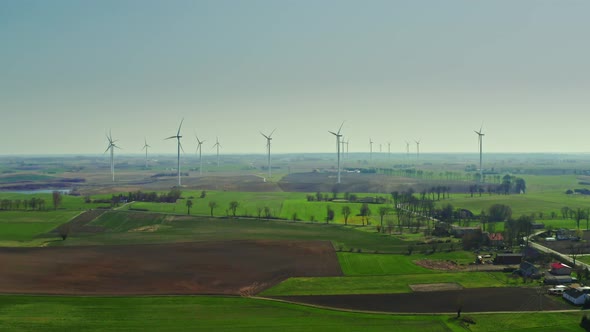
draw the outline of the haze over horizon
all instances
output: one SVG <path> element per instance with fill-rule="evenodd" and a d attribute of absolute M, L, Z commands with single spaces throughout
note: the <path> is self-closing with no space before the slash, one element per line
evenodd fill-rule
<path fill-rule="evenodd" d="M 391 141 L 392 152 L 405 154 L 406 142 L 421 140 L 420 153 L 478 152 L 476 133 L 483 121 L 483 153 L 518 152 L 590 153 L 584 126 L 590 119 L 590 46 L 586 41 L 590 25 L 590 2 L 529 0 L 481 2 L 467 1 L 271 1 L 267 0 L 169 1 L 0 1 L 0 62 L 3 66 L 0 78 L 0 155 L 21 154 L 101 154 L 108 145 L 105 134 L 110 129 L 123 153 L 140 154 L 146 137 L 153 153 L 175 154 L 176 142 L 163 140 L 175 134 L 183 117 L 182 143 L 187 154 L 196 149 L 195 131 L 205 142 L 202 152 L 210 154 L 217 135 L 224 154 L 265 153 L 266 140 L 260 134 L 277 128 L 272 140 L 272 153 L 335 152 L 333 132 L 345 121 L 342 131 L 345 140 L 350 139 L 350 152 L 369 152 L 369 137 L 375 142 L 374 152 Z"/>

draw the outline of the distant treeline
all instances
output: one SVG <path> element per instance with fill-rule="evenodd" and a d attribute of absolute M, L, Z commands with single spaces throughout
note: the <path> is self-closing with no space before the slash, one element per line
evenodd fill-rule
<path fill-rule="evenodd" d="M 103 203 L 115 205 L 122 203 L 133 201 L 146 202 L 174 203 L 181 197 L 182 193 L 179 189 L 175 188 L 169 191 L 171 192 L 159 194 L 155 192 L 141 192 L 143 191 L 130 192 L 126 195 L 124 194 L 113 195 L 110 199 L 93 199 L 89 196 L 85 196 L 85 203 Z"/>
<path fill-rule="evenodd" d="M 29 199 L 14 199 L 16 200 L 2 199 L 0 202 L 0 210 L 45 210 L 45 203 L 46 203 L 44 199 L 34 197 Z"/>
<path fill-rule="evenodd" d="M 158 173 L 151 176 L 152 178 L 165 177 L 174 177 L 178 176 L 178 173 L 176 172 L 174 173 Z M 181 176 L 189 176 L 189 173 L 187 172 L 181 172 Z"/>
<path fill-rule="evenodd" d="M 573 194 L 590 195 L 590 189 L 583 188 L 579 189 L 580 188 L 572 190 L 570 189 L 569 188 L 566 192 L 566 194 Z"/>

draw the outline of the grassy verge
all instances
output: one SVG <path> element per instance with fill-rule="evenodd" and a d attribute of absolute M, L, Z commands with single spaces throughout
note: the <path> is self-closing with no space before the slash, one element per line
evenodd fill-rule
<path fill-rule="evenodd" d="M 448 315 L 394 315 L 359 313 L 320 309 L 298 305 L 263 300 L 243 298 L 202 296 L 194 297 L 73 297 L 26 296 L 0 295 L 0 325 L 3 331 L 150 331 L 277 331 L 391 331 L 511 331 L 583 331 L 578 325 L 582 316 L 582 312 L 487 314 L 463 314 L 476 322 L 467 329 L 459 325 L 456 320 Z"/>
<path fill-rule="evenodd" d="M 460 263 L 465 263 L 473 261 L 474 257 L 473 253 L 462 251 L 438 253 L 429 255 L 415 254 L 410 256 L 406 255 L 376 254 L 364 254 L 341 252 L 338 253 L 338 258 L 344 274 L 348 276 L 369 275 L 413 274 L 430 273 L 436 273 L 436 271 L 418 266 L 413 261 L 424 259 L 439 260 L 451 260 Z"/>
<path fill-rule="evenodd" d="M 320 309 L 271 301 L 242 298 L 220 297 L 115 297 L 108 298 L 92 297 L 53 297 L 19 296 L 0 296 L 0 325 L 3 331 L 107 331 L 111 330 L 126 331 L 239 331 L 310 331 L 314 330 L 331 331 L 391 331 L 392 327 L 404 331 L 452 331 L 443 316 L 399 316 L 345 312 Z"/>
<path fill-rule="evenodd" d="M 503 273 L 496 272 L 492 273 L 482 272 L 450 272 L 448 273 L 432 273 L 368 276 L 325 277 L 309 278 L 291 278 L 259 294 L 263 296 L 312 295 L 360 294 L 401 293 L 412 292 L 409 285 L 416 284 L 445 283 L 457 283 L 466 288 L 522 286 L 518 280 L 511 280 Z"/>

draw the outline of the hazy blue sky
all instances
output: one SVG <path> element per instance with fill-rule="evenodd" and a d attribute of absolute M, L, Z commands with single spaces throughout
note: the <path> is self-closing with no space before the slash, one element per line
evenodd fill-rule
<path fill-rule="evenodd" d="M 421 152 L 477 152 L 477 136 L 472 132 L 484 122 L 484 150 L 492 152 L 589 152 L 590 94 L 590 1 L 495 0 L 491 1 L 302 1 L 256 0 L 172 1 L 60 1 L 1 0 L 0 13 L 0 154 L 26 153 L 101 153 L 106 147 L 105 131 L 110 128 L 125 153 L 140 153 L 145 136 L 155 152 L 175 152 L 175 143 L 162 138 L 175 134 L 180 120 L 184 117 L 183 142 L 186 151 L 194 151 L 194 131 L 207 141 L 204 152 L 213 153 L 214 136 L 219 136 L 223 153 L 265 152 L 265 141 L 258 131 L 269 132 L 277 127 L 272 145 L 275 152 L 323 152 L 335 150 L 335 139 L 326 130 L 336 130 L 344 120 L 343 134 L 350 138 L 350 151 L 367 151 L 369 136 L 385 150 L 387 141 L 392 141 L 392 151 L 405 152 L 405 140 L 422 139 Z"/>

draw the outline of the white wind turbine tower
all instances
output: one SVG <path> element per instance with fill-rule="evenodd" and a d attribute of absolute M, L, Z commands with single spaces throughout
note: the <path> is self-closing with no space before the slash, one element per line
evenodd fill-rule
<path fill-rule="evenodd" d="M 213 148 L 217 147 L 217 166 L 218 168 L 220 164 L 219 159 L 219 150 L 221 146 L 219 142 L 219 140 L 217 136 L 216 138 L 216 142 L 213 146 Z"/>
<path fill-rule="evenodd" d="M 341 151 L 342 157 L 344 160 L 345 156 L 345 146 L 346 142 L 342 139 L 340 143 L 341 145 Z"/>
<path fill-rule="evenodd" d="M 105 153 L 110 150 L 110 164 L 112 176 L 112 181 L 114 182 L 115 180 L 114 165 L 114 148 L 116 148 L 121 149 L 114 143 L 118 140 L 112 140 L 111 130 L 109 130 L 109 134 L 106 136 L 109 143 L 104 153 Z"/>
<path fill-rule="evenodd" d="M 391 142 L 387 142 L 388 148 L 388 159 L 391 159 Z"/>
<path fill-rule="evenodd" d="M 369 139 L 370 151 L 370 160 L 372 160 L 372 156 L 373 148 L 372 150 L 373 144 L 374 143 L 371 138 Z"/>
<path fill-rule="evenodd" d="M 349 137 L 346 142 L 346 157 L 348 160 L 349 156 Z"/>
<path fill-rule="evenodd" d="M 268 135 L 266 135 L 261 132 L 260 131 L 261 135 L 265 137 L 267 141 L 267 145 L 266 145 L 268 153 L 268 165 L 267 163 L 268 171 L 268 177 L 270 182 L 271 174 L 271 145 L 272 135 L 276 129 L 276 128 Z"/>
<path fill-rule="evenodd" d="M 198 174 L 202 175 L 202 145 L 205 141 L 206 140 L 200 141 L 197 135 L 195 135 L 195 137 L 197 141 L 198 144 L 197 149 L 199 153 L 199 169 L 200 173 Z"/>
<path fill-rule="evenodd" d="M 482 158 L 482 144 L 483 136 L 486 135 L 482 133 L 482 131 L 483 123 L 479 131 L 473 131 L 478 135 L 479 151 L 479 155 L 480 153 L 479 160 L 480 158 L 479 163 L 480 177 L 479 181 L 482 182 L 483 182 L 483 177 Z"/>
<path fill-rule="evenodd" d="M 405 140 L 406 144 L 406 149 L 407 157 L 409 160 L 410 156 L 410 142 L 406 141 Z"/>
<path fill-rule="evenodd" d="M 342 137 L 341 133 L 340 135 L 341 129 L 344 123 L 343 121 L 338 131 L 335 133 L 331 131 L 328 132 L 332 134 L 336 137 L 337 155 L 337 165 L 338 169 L 337 176 L 337 183 L 339 184 L 341 183 L 340 156 L 340 138 Z"/>
<path fill-rule="evenodd" d="M 175 136 L 171 136 L 165 139 L 172 139 L 176 138 L 177 140 L 177 165 L 178 181 L 178 185 L 181 186 L 181 178 L 180 159 L 180 154 L 181 148 L 184 152 L 179 139 L 183 137 L 180 135 L 181 127 L 183 122 L 183 118 L 180 124 L 176 135 Z"/>
<path fill-rule="evenodd" d="M 148 166 L 148 148 L 151 147 L 151 146 L 147 144 L 147 141 L 145 137 L 144 139 L 144 145 L 142 149 L 143 150 L 145 150 L 145 167 L 147 170 Z"/>
<path fill-rule="evenodd" d="M 416 141 L 415 139 L 415 141 L 417 148 L 417 159 L 419 159 L 420 149 L 420 141 L 422 140 L 418 140 Z"/>

